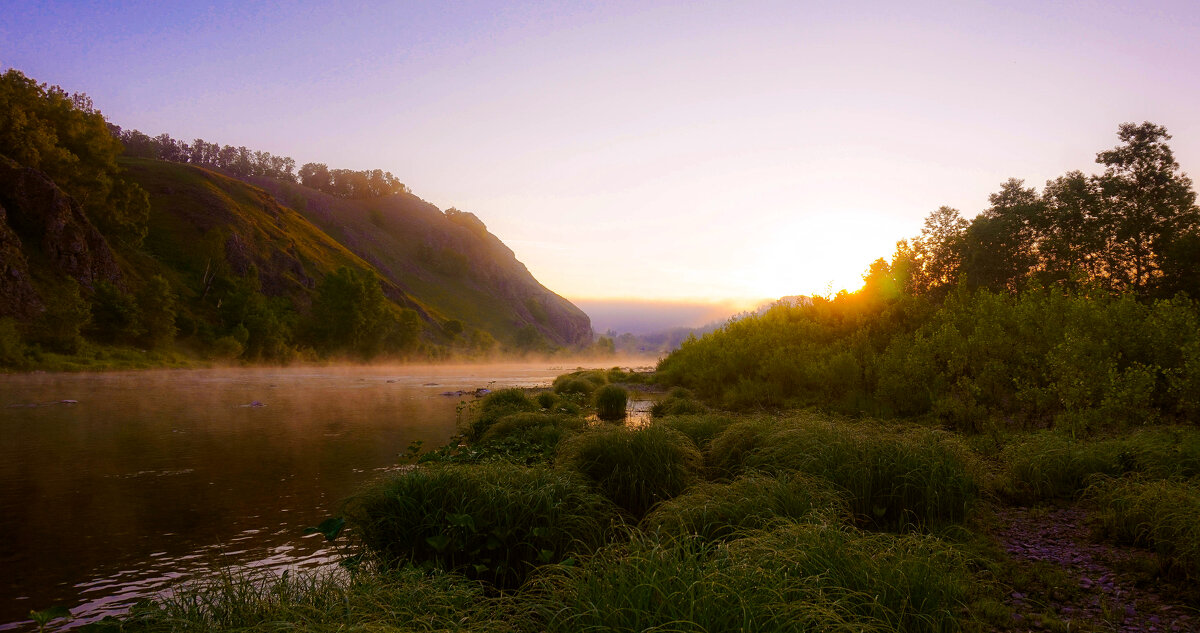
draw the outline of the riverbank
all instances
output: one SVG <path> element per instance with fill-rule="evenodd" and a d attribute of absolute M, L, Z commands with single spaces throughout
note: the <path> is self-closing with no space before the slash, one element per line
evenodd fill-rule
<path fill-rule="evenodd" d="M 418 468 L 388 475 L 345 506 L 346 529 L 327 532 L 344 549 L 350 568 L 320 577 L 226 578 L 135 610 L 112 631 L 263 630 L 283 625 L 304 630 L 391 630 L 432 629 L 530 631 L 624 630 L 1087 631 L 1188 631 L 1196 622 L 1197 534 L 1187 521 L 1200 511 L 1200 431 L 1190 427 L 1160 426 L 1081 438 L 1053 431 L 964 436 L 914 421 L 857 420 L 806 411 L 753 414 L 717 412 L 666 415 L 639 427 L 587 421 L 591 399 L 580 381 L 617 382 L 597 371 L 556 380 L 556 389 L 535 394 L 507 391 L 490 395 L 473 414 L 468 437 L 424 455 Z M 684 391 L 665 398 L 706 409 Z"/>

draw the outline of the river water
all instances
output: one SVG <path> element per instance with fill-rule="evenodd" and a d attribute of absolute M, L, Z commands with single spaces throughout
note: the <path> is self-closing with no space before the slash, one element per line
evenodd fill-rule
<path fill-rule="evenodd" d="M 28 611 L 60 604 L 72 610 L 74 626 L 124 612 L 138 600 L 220 568 L 306 569 L 328 563 L 332 554 L 319 535 L 304 536 L 303 529 L 339 512 L 340 502 L 365 483 L 399 464 L 398 457 L 415 439 L 432 449 L 456 434 L 456 405 L 472 396 L 444 396 L 443 392 L 487 388 L 548 386 L 555 376 L 575 368 L 543 365 L 244 369 L 61 374 L 0 375 L 0 630 L 29 630 Z"/>

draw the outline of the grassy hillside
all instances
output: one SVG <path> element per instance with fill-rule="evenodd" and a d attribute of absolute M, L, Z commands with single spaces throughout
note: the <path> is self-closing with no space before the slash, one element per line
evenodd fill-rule
<path fill-rule="evenodd" d="M 590 319 L 574 305 L 542 286 L 516 258 L 513 252 L 491 233 L 473 214 L 451 210 L 445 213 L 410 193 L 371 199 L 340 199 L 300 185 L 263 178 L 249 178 L 251 182 L 271 192 L 280 203 L 294 208 L 347 248 L 372 264 L 384 278 L 445 317 L 487 331 L 504 343 L 525 346 L 539 338 L 555 346 L 573 346 L 591 343 Z"/>

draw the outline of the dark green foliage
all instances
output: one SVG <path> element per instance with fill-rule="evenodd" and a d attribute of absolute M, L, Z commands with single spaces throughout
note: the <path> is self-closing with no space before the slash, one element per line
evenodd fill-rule
<path fill-rule="evenodd" d="M 536 395 L 536 400 L 541 409 L 550 410 L 554 409 L 559 400 L 558 396 L 552 392 L 543 392 Z"/>
<path fill-rule="evenodd" d="M 1149 480 L 1133 477 L 1099 479 L 1087 490 L 1087 496 L 1097 507 L 1094 517 L 1101 533 L 1122 543 L 1151 548 L 1157 554 L 1161 570 L 1166 574 L 1192 580 L 1200 579 L 1200 482 L 1196 480 Z"/>
<path fill-rule="evenodd" d="M 595 429 L 568 439 L 560 448 L 556 463 L 563 468 L 580 473 L 593 482 L 603 494 L 634 517 L 640 519 L 656 504 L 679 494 L 699 479 L 704 461 L 699 451 L 685 435 L 660 425 L 651 425 L 637 429 L 613 427 Z"/>
<path fill-rule="evenodd" d="M 134 246 L 140 244 L 146 233 L 149 204 L 146 192 L 136 184 L 124 179 L 116 161 L 122 150 L 121 143 L 111 136 L 104 118 L 86 95 L 67 93 L 59 87 L 39 84 L 13 68 L 0 75 L 0 154 L 45 173 L 61 188 L 79 202 L 90 219 L 107 235 Z"/>
<path fill-rule="evenodd" d="M 129 344 L 138 338 L 142 331 L 140 309 L 135 299 L 109 283 L 101 281 L 96 283 L 91 309 L 91 318 L 89 330 L 90 335 L 101 342 Z"/>
<path fill-rule="evenodd" d="M 6 317 L 0 319 L 0 367 L 21 368 L 27 361 L 26 355 L 27 350 L 21 330 L 16 320 Z"/>
<path fill-rule="evenodd" d="M 31 340 L 49 351 L 65 353 L 75 353 L 83 343 L 80 333 L 91 319 L 90 305 L 81 297 L 78 284 L 73 280 L 68 280 L 57 292 L 47 299 L 45 312 L 36 320 L 32 327 Z"/>
<path fill-rule="evenodd" d="M 539 608 L 547 631 L 619 630 L 624 631 L 679 630 L 768 632 L 773 631 L 946 632 L 959 630 L 958 616 L 965 606 L 970 578 L 963 556 L 946 544 L 930 537 L 867 534 L 851 529 L 819 525 L 794 524 L 715 546 L 692 541 L 636 536 L 630 544 L 606 548 L 581 567 L 557 567 L 537 581 Z"/>
<path fill-rule="evenodd" d="M 160 275 L 155 275 L 149 279 L 138 295 L 138 303 L 141 313 L 141 322 L 144 329 L 143 339 L 149 348 L 161 348 L 170 346 L 176 335 L 176 297 L 168 281 Z"/>
<path fill-rule="evenodd" d="M 573 473 L 495 463 L 466 466 L 423 467 L 382 481 L 348 502 L 347 517 L 372 558 L 385 568 L 396 568 L 408 563 L 457 571 L 503 588 L 516 588 L 537 565 L 555 562 L 593 550 L 604 542 L 614 514 L 611 506 Z"/>
<path fill-rule="evenodd" d="M 560 442 L 566 437 L 583 429 L 586 421 L 575 415 L 539 413 L 515 413 L 501 418 L 491 425 L 474 446 L 484 458 L 495 456 L 519 463 L 550 463 Z"/>
<path fill-rule="evenodd" d="M 626 410 L 628 399 L 628 393 L 622 388 L 615 385 L 604 385 L 595 391 L 593 401 L 596 408 L 598 419 L 606 421 L 614 421 L 623 420 L 626 416 Z"/>
<path fill-rule="evenodd" d="M 307 328 L 308 339 L 317 349 L 329 352 L 342 351 L 369 359 L 382 353 L 402 351 L 414 344 L 420 327 L 418 317 L 412 310 L 399 310 L 387 301 L 374 274 L 361 272 L 350 267 L 342 267 L 335 273 L 326 277 L 318 285 Z"/>
<path fill-rule="evenodd" d="M 780 520 L 809 521 L 820 523 L 837 523 L 850 518 L 850 509 L 842 493 L 826 480 L 795 473 L 776 476 L 750 474 L 725 484 L 706 483 L 695 486 L 683 494 L 659 505 L 643 520 L 642 527 L 652 532 L 662 532 L 679 536 L 698 536 L 706 540 L 722 540 L 742 535 L 747 531 L 764 528 Z"/>

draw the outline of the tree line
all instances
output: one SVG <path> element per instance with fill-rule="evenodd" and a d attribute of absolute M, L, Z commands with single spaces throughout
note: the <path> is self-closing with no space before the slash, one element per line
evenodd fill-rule
<path fill-rule="evenodd" d="M 130 156 L 198 165 L 226 172 L 239 177 L 256 176 L 298 183 L 337 197 L 357 199 L 372 198 L 411 192 L 408 187 L 390 172 L 378 169 L 366 170 L 330 169 L 325 163 L 307 163 L 296 169 L 296 161 L 290 157 L 274 155 L 268 152 L 210 142 L 198 138 L 189 143 L 171 137 L 166 133 L 152 137 L 136 129 L 126 130 L 116 125 L 108 124 L 111 135 L 123 145 L 125 154 Z"/>
<path fill-rule="evenodd" d="M 815 406 L 852 414 L 887 416 L 931 416 L 948 427 L 970 432 L 1052 426 L 1083 432 L 1113 427 L 1125 428 L 1158 420 L 1191 420 L 1200 409 L 1200 224 L 1191 180 L 1181 172 L 1166 141 L 1171 137 L 1157 124 L 1120 125 L 1120 145 L 1096 156 L 1104 172 L 1088 176 L 1076 170 L 1048 182 L 1040 193 L 1015 178 L 1004 183 L 983 212 L 969 222 L 956 210 L 944 206 L 929 216 L 919 236 L 899 243 L 891 260 L 879 259 L 869 266 L 862 289 L 804 303 L 778 305 L 764 313 L 732 321 L 711 334 L 689 340 L 657 366 L 661 380 L 705 392 L 731 408 Z"/>

